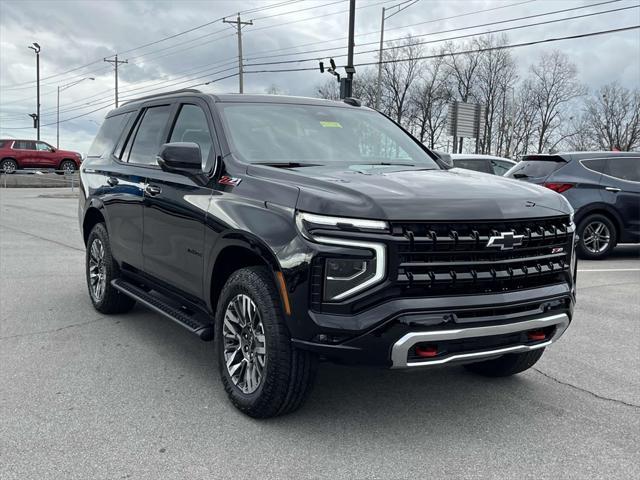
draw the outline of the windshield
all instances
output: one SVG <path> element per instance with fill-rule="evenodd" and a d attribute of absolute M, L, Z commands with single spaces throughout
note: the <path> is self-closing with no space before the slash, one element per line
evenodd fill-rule
<path fill-rule="evenodd" d="M 232 150 L 246 162 L 253 163 L 328 165 L 332 164 L 363 165 L 414 165 L 430 169 L 440 169 L 438 165 L 415 141 L 392 122 L 379 113 L 369 110 L 327 106 L 277 104 L 271 103 L 253 104 L 220 104 L 224 124 L 230 139 Z"/>

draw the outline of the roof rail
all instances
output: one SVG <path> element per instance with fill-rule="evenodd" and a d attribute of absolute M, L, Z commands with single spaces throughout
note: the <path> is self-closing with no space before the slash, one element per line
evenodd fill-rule
<path fill-rule="evenodd" d="M 150 95 L 130 100 L 122 104 L 123 106 L 131 103 L 154 98 L 161 97 L 174 94 L 183 93 L 203 93 L 199 90 L 195 89 L 178 89 L 180 90 L 169 91 Z"/>

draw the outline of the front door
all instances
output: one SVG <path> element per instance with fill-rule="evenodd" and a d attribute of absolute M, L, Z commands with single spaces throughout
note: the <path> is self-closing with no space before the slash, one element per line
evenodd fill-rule
<path fill-rule="evenodd" d="M 53 152 L 52 151 L 52 147 L 45 143 L 40 141 L 36 141 L 37 159 L 37 166 L 41 168 L 57 168 L 58 166 L 57 161 Z"/>
<path fill-rule="evenodd" d="M 172 287 L 182 294 L 186 294 L 196 301 L 203 298 L 204 248 L 205 223 L 207 210 L 212 191 L 208 186 L 204 186 L 196 180 L 182 174 L 165 172 L 157 167 L 149 171 L 145 193 L 143 253 L 145 273 L 167 287 Z M 168 142 L 192 142 L 199 144 L 203 160 L 203 171 L 207 170 L 211 157 L 215 155 L 210 115 L 208 105 L 191 99 L 189 103 L 180 104 L 176 110 L 175 120 L 169 134 Z"/>
<path fill-rule="evenodd" d="M 640 156 L 638 157 L 615 157 L 606 159 L 605 174 L 601 178 L 601 183 L 604 188 L 603 195 L 606 202 L 614 205 L 622 220 L 623 226 L 623 232 L 619 241 L 625 242 L 640 242 Z"/>

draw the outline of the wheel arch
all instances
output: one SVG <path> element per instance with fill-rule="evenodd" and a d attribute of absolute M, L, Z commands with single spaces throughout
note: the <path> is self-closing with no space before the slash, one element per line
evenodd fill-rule
<path fill-rule="evenodd" d="M 76 167 L 76 169 L 78 165 L 77 161 L 72 158 L 66 157 L 64 158 L 62 158 L 58 163 L 58 169 L 61 169 L 63 162 L 67 161 L 71 161 Z"/>
<path fill-rule="evenodd" d="M 205 277 L 205 292 L 208 292 L 208 301 L 212 312 L 216 311 L 218 299 L 223 287 L 232 273 L 242 268 L 253 266 L 265 266 L 271 271 L 274 277 L 274 282 L 277 281 L 275 276 L 277 272 L 281 270 L 279 263 L 274 253 L 258 238 L 246 232 L 236 232 L 224 233 L 216 243 Z"/>
<path fill-rule="evenodd" d="M 94 226 L 98 223 L 105 223 L 106 228 L 106 218 L 104 214 L 104 209 L 102 205 L 98 203 L 91 201 L 85 211 L 82 224 L 82 229 L 84 244 L 86 245 L 89 235 Z"/>

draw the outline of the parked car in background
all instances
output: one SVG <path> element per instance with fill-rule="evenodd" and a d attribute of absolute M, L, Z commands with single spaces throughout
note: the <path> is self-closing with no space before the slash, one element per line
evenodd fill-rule
<path fill-rule="evenodd" d="M 78 169 L 82 161 L 82 157 L 80 153 L 72 151 L 61 150 L 54 147 L 45 142 L 41 141 L 14 139 L 0 139 L 0 171 L 7 173 L 12 173 L 19 169 L 30 168 L 37 168 L 61 170 L 67 172 L 72 172 Z"/>
<path fill-rule="evenodd" d="M 589 259 L 604 259 L 618 243 L 640 243 L 640 152 L 570 152 L 550 155 L 529 155 L 509 171 L 506 176 L 545 186 L 565 196 L 575 209 L 575 221 L 579 238 L 578 252 L 581 257 Z"/>
<path fill-rule="evenodd" d="M 472 154 L 452 154 L 453 163 L 455 167 L 486 173 L 497 175 L 503 175 L 518 162 L 505 158 L 490 155 Z"/>

